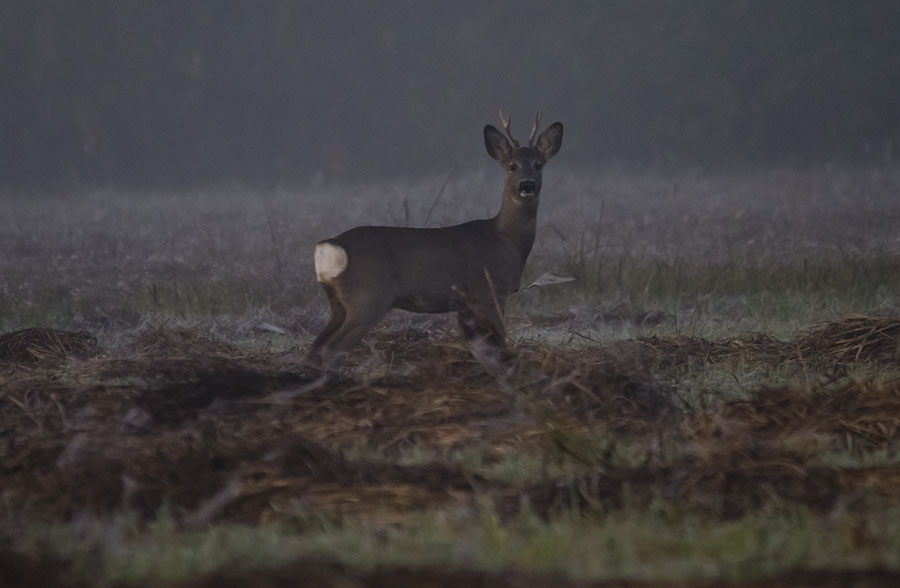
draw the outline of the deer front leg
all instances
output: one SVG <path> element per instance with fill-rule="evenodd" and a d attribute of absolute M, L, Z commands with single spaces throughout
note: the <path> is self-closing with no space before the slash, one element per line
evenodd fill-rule
<path fill-rule="evenodd" d="M 486 304 L 468 304 L 459 310 L 457 317 L 461 333 L 471 354 L 486 371 L 501 382 L 505 382 L 510 373 L 512 354 L 507 345 L 506 336 L 503 320 L 503 307 L 492 300 Z"/>
<path fill-rule="evenodd" d="M 473 340 L 479 340 L 495 348 L 505 350 L 507 346 L 506 332 L 503 317 L 504 303 L 490 299 L 486 299 L 466 299 L 458 312 L 457 318 L 461 334 L 465 341 L 471 346 Z"/>

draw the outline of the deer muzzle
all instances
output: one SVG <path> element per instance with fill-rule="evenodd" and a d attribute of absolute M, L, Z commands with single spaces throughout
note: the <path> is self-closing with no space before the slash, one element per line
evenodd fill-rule
<path fill-rule="evenodd" d="M 519 192 L 520 196 L 525 197 L 533 197 L 536 195 L 537 185 L 534 180 L 524 180 L 519 183 Z"/>

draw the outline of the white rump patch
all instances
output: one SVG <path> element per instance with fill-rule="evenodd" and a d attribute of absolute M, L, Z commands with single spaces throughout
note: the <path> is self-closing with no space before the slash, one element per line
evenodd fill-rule
<path fill-rule="evenodd" d="M 320 282 L 329 282 L 333 279 L 338 276 L 346 269 L 348 262 L 348 257 L 346 251 L 341 247 L 333 243 L 327 242 L 322 242 L 317 245 L 315 250 L 314 261 L 317 279 Z"/>

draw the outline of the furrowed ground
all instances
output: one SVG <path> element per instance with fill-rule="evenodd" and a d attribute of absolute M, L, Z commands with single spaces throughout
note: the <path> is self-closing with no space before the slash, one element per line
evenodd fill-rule
<path fill-rule="evenodd" d="M 12 586 L 457 586 L 896 585 L 900 578 L 900 233 L 900 170 L 825 168 L 731 173 L 547 172 L 538 237 L 526 277 L 550 273 L 577 278 L 574 283 L 522 290 L 511 303 L 508 327 L 517 353 L 505 371 L 466 351 L 456 338 L 452 317 L 393 313 L 356 351 L 340 379 L 311 387 L 320 375 L 301 365 L 302 352 L 327 317 L 326 303 L 312 277 L 311 250 L 318 239 L 359 223 L 441 226 L 495 212 L 500 181 L 491 174 L 291 191 L 214 190 L 183 193 L 10 194 L 0 205 L 0 564 L 0 584 Z"/>

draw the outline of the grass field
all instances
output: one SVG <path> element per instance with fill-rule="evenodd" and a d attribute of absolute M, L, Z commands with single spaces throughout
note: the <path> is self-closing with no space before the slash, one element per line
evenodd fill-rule
<path fill-rule="evenodd" d="M 166 193 L 89 190 L 58 194 L 10 192 L 0 204 L 0 586 L 694 586 L 892 586 L 900 577 L 900 169 L 835 167 L 800 170 L 771 169 L 734 172 L 548 169 L 536 241 L 525 282 L 547 272 L 577 278 L 573 283 L 523 290 L 510 301 L 507 327 L 517 349 L 508 374 L 491 376 L 457 340 L 452 316 L 392 313 L 355 352 L 340 378 L 320 389 L 303 391 L 319 375 L 301 364 L 302 353 L 327 317 L 327 304 L 313 278 L 311 250 L 317 240 L 356 224 L 445 225 L 495 213 L 501 182 L 496 169 L 459 177 L 262 191 L 233 188 Z"/>

